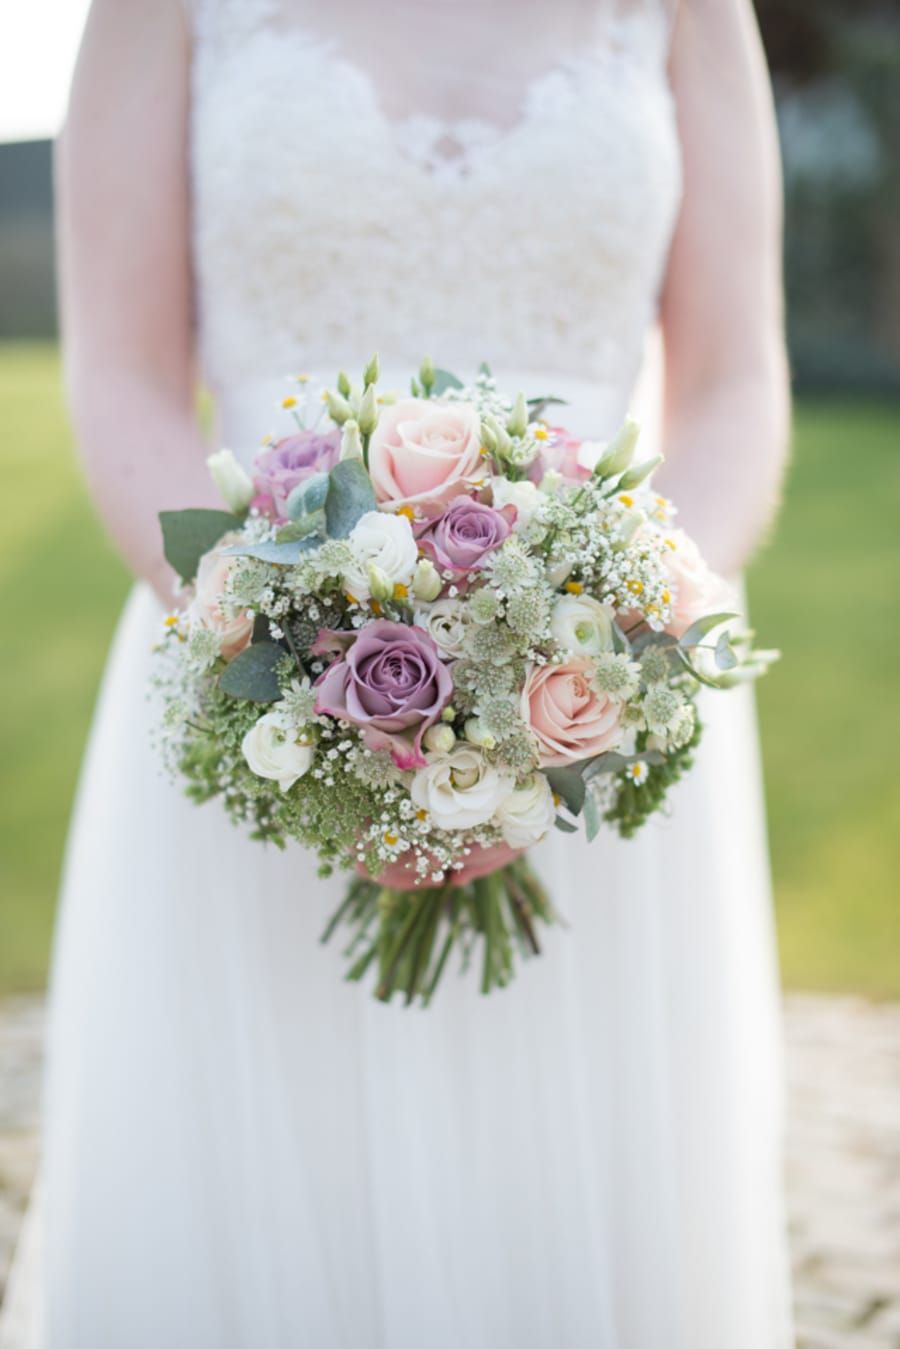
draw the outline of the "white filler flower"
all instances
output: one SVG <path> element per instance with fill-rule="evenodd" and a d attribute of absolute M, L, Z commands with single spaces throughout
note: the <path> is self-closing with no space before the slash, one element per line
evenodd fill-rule
<path fill-rule="evenodd" d="M 496 822 L 501 829 L 505 842 L 513 849 L 524 849 L 536 844 L 554 824 L 556 811 L 552 791 L 544 774 L 536 773 L 516 788 L 501 804 L 496 814 Z"/>
<path fill-rule="evenodd" d="M 314 753 L 312 745 L 298 741 L 296 728 L 291 726 L 282 714 L 276 711 L 263 715 L 245 735 L 242 742 L 242 753 L 252 772 L 259 777 L 278 782 L 282 791 L 286 791 L 310 769 Z"/>
<path fill-rule="evenodd" d="M 566 594 L 554 602 L 551 623 L 552 636 L 565 649 L 579 655 L 595 655 L 614 650 L 613 631 L 614 610 L 585 595 Z"/>
<path fill-rule="evenodd" d="M 411 584 L 418 557 L 418 550 L 409 519 L 404 515 L 375 511 L 370 511 L 363 515 L 350 533 L 348 542 L 352 551 L 352 562 L 343 575 L 346 588 L 355 599 L 364 600 L 371 598 L 370 564 L 386 576 L 393 586 L 400 585 L 408 588 Z"/>
<path fill-rule="evenodd" d="M 502 773 L 489 764 L 480 750 L 470 745 L 461 745 L 448 754 L 429 754 L 427 766 L 416 771 L 410 787 L 410 795 L 415 805 L 429 812 L 436 827 L 449 830 L 470 829 L 486 823 L 492 819 L 501 804 L 514 789 L 515 781 L 511 774 Z"/>

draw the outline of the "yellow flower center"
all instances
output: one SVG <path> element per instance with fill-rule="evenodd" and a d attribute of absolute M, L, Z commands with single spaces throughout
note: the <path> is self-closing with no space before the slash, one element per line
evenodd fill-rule
<path fill-rule="evenodd" d="M 548 438 L 548 432 L 543 426 L 534 427 L 533 434 L 534 438 L 545 442 Z"/>
<path fill-rule="evenodd" d="M 407 587 L 400 583 L 396 583 L 394 589 L 394 599 L 399 599 L 407 597 L 409 592 Z"/>
<path fill-rule="evenodd" d="M 406 518 L 412 522 L 415 518 L 414 511 L 407 504 L 398 509 L 397 514 Z"/>
<path fill-rule="evenodd" d="M 295 396 L 291 395 L 283 399 L 281 405 L 285 409 L 290 409 L 296 406 L 298 401 Z"/>
<path fill-rule="evenodd" d="M 627 583 L 627 588 L 634 594 L 640 594 L 643 590 L 643 584 L 638 580 L 632 580 Z"/>
<path fill-rule="evenodd" d="M 420 809 L 416 811 L 416 818 L 420 821 L 425 821 L 427 818 L 427 813 L 424 809 Z"/>
<path fill-rule="evenodd" d="M 621 503 L 627 508 L 632 508 L 634 504 L 633 498 L 627 494 L 620 494 L 618 498 Z"/>
<path fill-rule="evenodd" d="M 676 543 L 672 539 L 667 537 L 664 541 L 668 547 L 674 551 L 677 551 Z"/>
<path fill-rule="evenodd" d="M 567 581 L 564 588 L 567 592 L 574 595 L 579 595 L 583 593 L 583 585 L 576 581 Z"/>
<path fill-rule="evenodd" d="M 387 845 L 392 847 L 396 845 L 399 840 L 397 835 L 395 835 L 389 832 L 386 832 L 383 837 L 384 841 Z"/>

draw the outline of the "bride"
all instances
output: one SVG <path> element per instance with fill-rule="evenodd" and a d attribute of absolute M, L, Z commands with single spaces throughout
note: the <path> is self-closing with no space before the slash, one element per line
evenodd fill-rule
<path fill-rule="evenodd" d="M 568 426 L 597 439 L 636 406 L 667 456 L 659 479 L 717 569 L 737 576 L 773 511 L 786 441 L 786 383 L 781 324 L 779 182 L 770 99 L 749 0 L 527 0 L 185 0 L 94 0 L 58 156 L 66 388 L 96 505 L 137 577 L 105 675 L 72 826 L 53 968 L 42 1170 L 12 1281 L 4 1344 L 49 1349 L 588 1349 L 784 1349 L 790 1337 L 780 1176 L 776 993 L 759 777 L 750 694 L 708 695 L 698 768 L 676 791 L 672 811 L 635 840 L 552 838 L 535 855 L 568 921 L 508 989 L 483 1000 L 469 979 L 448 976 L 428 1012 L 378 1004 L 369 989 L 342 981 L 342 953 L 317 941 L 342 882 L 317 880 L 315 861 L 297 848 L 273 856 L 232 827 L 217 804 L 195 807 L 159 773 L 148 735 L 147 661 L 174 583 L 160 555 L 157 510 L 215 502 L 194 409 L 195 359 L 216 408 L 215 439 L 250 461 L 293 372 L 359 368 L 377 347 L 387 372 L 415 369 L 424 353 L 467 376 L 486 358 L 505 387 L 564 394 Z"/>

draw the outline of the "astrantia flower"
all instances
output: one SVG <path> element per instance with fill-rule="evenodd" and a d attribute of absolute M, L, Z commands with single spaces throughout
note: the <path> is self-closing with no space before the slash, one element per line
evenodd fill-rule
<path fill-rule="evenodd" d="M 632 698 L 638 691 L 640 666 L 626 655 L 621 653 L 606 652 L 593 659 L 593 684 L 602 692 L 624 702 Z"/>
<path fill-rule="evenodd" d="M 649 730 L 660 735 L 665 735 L 677 725 L 685 705 L 683 696 L 676 690 L 664 685 L 653 685 L 647 692 L 643 701 L 644 716 Z"/>

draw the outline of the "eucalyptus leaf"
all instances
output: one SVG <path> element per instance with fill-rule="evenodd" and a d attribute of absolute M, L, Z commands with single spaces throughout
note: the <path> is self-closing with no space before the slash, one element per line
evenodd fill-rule
<path fill-rule="evenodd" d="M 278 664 L 285 654 L 285 648 L 269 640 L 249 645 L 231 661 L 221 675 L 219 681 L 221 689 L 232 696 L 262 703 L 272 703 L 282 696 L 275 670 Z"/>
<path fill-rule="evenodd" d="M 570 834 L 574 834 L 578 832 L 578 827 L 560 816 L 555 817 L 555 827 L 562 832 Z"/>
<path fill-rule="evenodd" d="M 584 809 L 584 818 L 586 835 L 588 842 L 594 841 L 602 827 L 602 815 L 595 796 L 592 792 L 588 791 L 585 798 Z"/>
<path fill-rule="evenodd" d="M 678 644 L 683 650 L 699 643 L 705 635 L 726 622 L 739 617 L 738 613 L 728 612 L 723 612 L 707 615 L 690 625 L 680 638 Z"/>
<path fill-rule="evenodd" d="M 256 644 L 270 640 L 270 622 L 268 616 L 259 612 L 254 619 L 251 638 L 251 642 Z"/>
<path fill-rule="evenodd" d="M 623 630 L 614 623 L 611 626 L 611 634 L 614 651 L 618 654 L 625 654 L 630 655 L 632 651 L 632 645 L 630 640 Z"/>
<path fill-rule="evenodd" d="M 241 527 L 242 521 L 238 516 L 218 510 L 200 509 L 187 509 L 179 511 L 163 511 L 159 513 L 166 559 L 184 582 L 189 583 L 195 579 L 201 557 L 217 545 L 225 534 Z"/>
<path fill-rule="evenodd" d="M 346 538 L 363 515 L 378 508 L 373 487 L 368 473 L 362 462 L 357 459 L 349 459 L 340 462 L 330 471 L 330 485 L 324 508 L 327 533 L 330 538 Z"/>
<path fill-rule="evenodd" d="M 489 378 L 491 377 L 492 373 L 490 366 L 486 361 L 482 361 L 479 366 L 479 373 Z"/>
<path fill-rule="evenodd" d="M 731 644 L 727 630 L 721 633 L 717 641 L 715 649 L 715 659 L 717 667 L 724 671 L 734 669 L 738 663 L 738 658 Z"/>
<path fill-rule="evenodd" d="M 434 382 L 430 391 L 431 396 L 435 397 L 440 395 L 450 388 L 459 389 L 464 387 L 463 382 L 453 373 L 443 369 L 437 368 L 434 371 Z"/>
<path fill-rule="evenodd" d="M 654 646 L 667 650 L 678 645 L 678 640 L 672 634 L 656 632 L 648 630 L 636 635 L 632 640 L 632 647 L 635 655 L 639 654 L 649 647 Z"/>
<path fill-rule="evenodd" d="M 589 761 L 582 769 L 583 777 L 586 782 L 601 774 L 617 772 L 626 767 L 632 760 L 628 757 L 611 751 L 600 755 Z"/>
<path fill-rule="evenodd" d="M 547 770 L 545 775 L 553 792 L 562 799 L 570 812 L 577 816 L 583 807 L 585 796 L 585 784 L 580 767 L 576 765 L 560 768 L 552 768 Z"/>
<path fill-rule="evenodd" d="M 695 667 L 687 653 L 680 646 L 675 649 L 675 653 L 686 670 L 700 683 L 710 688 L 719 689 L 727 686 L 718 679 L 710 676 L 700 671 Z"/>
<path fill-rule="evenodd" d="M 275 542 L 279 544 L 298 541 L 316 533 L 324 531 L 325 522 L 324 511 L 319 510 L 314 513 L 292 520 L 278 531 Z"/>
<path fill-rule="evenodd" d="M 324 508 L 330 485 L 329 473 L 316 473 L 298 484 L 287 497 L 287 516 L 292 521 L 297 521 Z"/>

